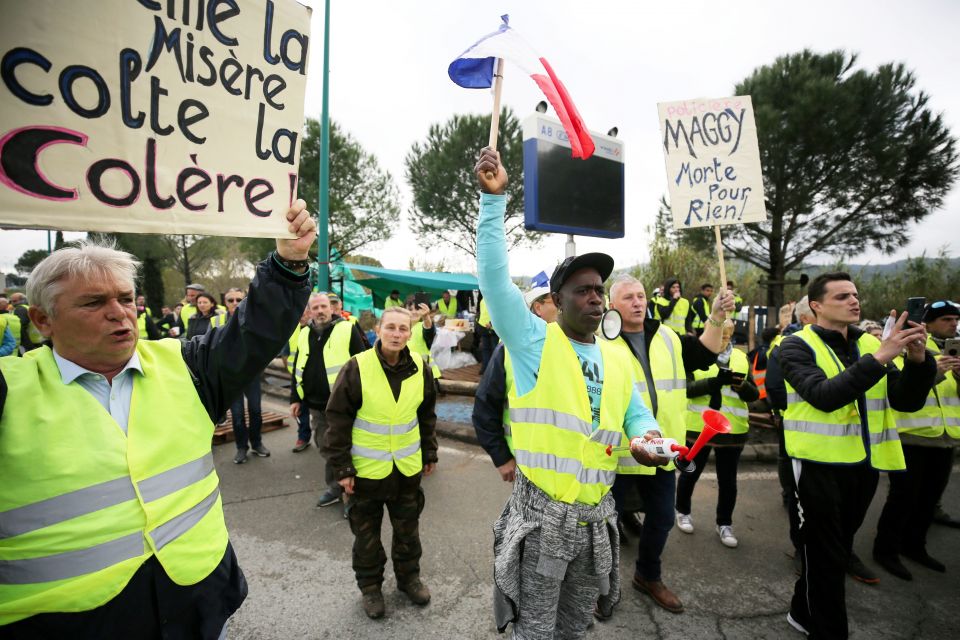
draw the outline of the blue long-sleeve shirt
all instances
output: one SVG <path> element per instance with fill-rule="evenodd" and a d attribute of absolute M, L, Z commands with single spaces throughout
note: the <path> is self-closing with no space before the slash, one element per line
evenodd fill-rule
<path fill-rule="evenodd" d="M 12 355 L 16 348 L 16 341 L 8 325 L 4 330 L 2 336 L 2 344 L 0 344 L 0 357 Z"/>
<path fill-rule="evenodd" d="M 481 194 L 477 236 L 478 279 L 492 322 L 505 346 L 510 352 L 517 394 L 522 395 L 532 390 L 535 384 L 546 337 L 547 323 L 529 311 L 519 290 L 510 279 L 504 220 L 506 197 L 501 195 Z M 579 358 L 590 400 L 595 431 L 599 426 L 599 408 L 604 376 L 600 346 L 596 343 L 582 343 L 571 339 L 570 343 Z M 635 388 L 622 426 L 628 437 L 640 436 L 650 430 L 660 430 L 654 417 Z"/>

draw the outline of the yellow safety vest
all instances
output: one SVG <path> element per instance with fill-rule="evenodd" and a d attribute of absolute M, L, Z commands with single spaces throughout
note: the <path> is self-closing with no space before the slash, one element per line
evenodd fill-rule
<path fill-rule="evenodd" d="M 729 385 L 724 385 L 721 391 L 721 413 L 729 419 L 732 434 L 742 434 L 748 432 L 749 412 L 747 405 Z M 701 432 L 703 428 L 702 412 L 709 408 L 710 395 L 705 395 L 689 399 L 686 423 L 688 431 Z M 729 367 L 732 371 L 742 374 L 746 377 L 750 370 L 749 362 L 745 354 L 738 349 L 732 349 Z M 719 372 L 718 364 L 714 364 L 706 370 L 693 370 L 695 380 L 716 377 Z"/>
<path fill-rule="evenodd" d="M 705 326 L 705 320 L 701 319 L 698 313 L 694 311 L 691 325 L 693 329 L 703 329 Z M 703 308 L 707 317 L 709 317 L 711 310 L 711 303 L 705 296 L 703 299 Z"/>
<path fill-rule="evenodd" d="M 783 417 L 784 438 L 788 455 L 793 458 L 833 464 L 857 464 L 867 458 L 857 400 L 832 412 L 820 411 L 804 400 L 785 379 L 788 405 Z M 904 458 L 892 411 L 888 404 L 886 375 L 866 392 L 866 402 L 870 463 L 877 470 L 901 470 L 905 468 Z M 844 369 L 836 355 L 814 331 L 811 325 L 792 335 L 806 343 L 815 355 L 817 366 L 830 378 L 838 376 Z M 875 353 L 881 342 L 867 333 L 858 338 L 857 346 L 861 356 Z"/>
<path fill-rule="evenodd" d="M 437 306 L 440 313 L 449 318 L 455 318 L 457 311 L 457 302 L 456 298 L 451 297 L 450 304 L 447 305 L 442 298 L 437 301 Z"/>
<path fill-rule="evenodd" d="M 779 334 L 772 340 L 770 345 L 766 353 L 768 360 L 772 352 L 775 348 L 780 345 L 784 338 L 783 334 Z"/>
<path fill-rule="evenodd" d="M 44 337 L 33 323 L 34 322 L 28 320 L 28 324 L 27 329 L 28 333 L 28 337 L 34 345 L 39 345 L 43 343 L 45 339 Z M 29 310 L 29 305 L 25 304 L 16 305 L 26 310 Z"/>
<path fill-rule="evenodd" d="M 405 303 L 401 300 L 394 300 L 388 296 L 385 300 L 384 306 L 384 310 L 396 307 L 403 307 Z"/>
<path fill-rule="evenodd" d="M 198 312 L 198 308 L 194 305 L 189 303 L 182 306 L 180 314 L 181 321 L 185 332 L 188 325 L 190 318 Z"/>
<path fill-rule="evenodd" d="M 659 314 L 659 305 L 669 305 L 670 301 L 662 296 L 657 296 L 654 300 L 654 317 L 662 322 L 662 324 L 672 329 L 680 335 L 685 335 L 686 331 L 686 319 L 689 313 L 690 308 L 690 304 L 688 300 L 682 297 L 678 299 L 670 316 L 664 321 Z"/>
<path fill-rule="evenodd" d="M 686 388 L 687 382 L 685 370 L 682 360 L 682 345 L 678 335 L 661 324 L 651 342 L 648 355 L 658 401 L 657 422 L 664 437 L 675 439 L 682 443 L 685 436 L 685 416 L 687 408 Z M 621 336 L 608 343 L 630 361 L 635 386 L 641 395 L 648 408 L 652 407 L 650 396 L 642 366 L 624 338 Z M 642 465 L 635 461 L 631 455 L 620 456 L 617 474 L 652 475 L 656 473 L 656 468 Z M 620 446 L 625 447 L 630 445 L 625 434 Z M 672 462 L 662 468 L 670 471 L 674 468 Z"/>
<path fill-rule="evenodd" d="M 422 356 L 426 364 L 430 366 L 434 379 L 439 380 L 442 376 L 441 370 L 432 357 L 423 335 L 424 330 L 422 321 L 416 321 L 411 328 L 411 337 L 407 345 L 411 351 Z"/>
<path fill-rule="evenodd" d="M 213 316 L 210 319 L 211 326 L 215 328 L 224 326 L 230 318 L 229 314 L 223 313 L 222 314 L 218 312 Z"/>
<path fill-rule="evenodd" d="M 424 377 L 422 371 L 423 361 L 416 353 L 411 355 L 417 367 L 417 373 L 402 381 L 399 399 L 395 400 L 389 383 L 375 349 L 371 349 L 355 356 L 357 362 L 362 383 L 362 402 L 354 421 L 352 432 L 352 462 L 359 478 L 382 479 L 390 474 L 394 464 L 404 476 L 413 476 L 422 470 L 421 440 L 417 411 L 424 399 Z"/>
<path fill-rule="evenodd" d="M 305 327 L 298 324 L 290 338 L 288 340 L 288 350 L 289 352 L 286 361 L 286 365 L 288 372 L 292 374 L 294 371 L 294 367 L 297 356 L 300 332 Z"/>
<path fill-rule="evenodd" d="M 502 421 L 505 437 L 509 450 L 513 453 L 514 449 L 509 407 L 509 395 L 517 393 L 513 389 L 515 381 L 511 358 L 508 350 L 504 345 L 503 349 L 504 355 L 505 388 L 506 393 L 504 403 Z"/>
<path fill-rule="evenodd" d="M 517 396 L 515 384 L 510 386 L 508 399 L 515 460 L 521 472 L 552 499 L 567 503 L 598 504 L 611 487 L 616 475 L 618 452 L 608 455 L 607 448 L 620 446 L 624 436 L 623 425 L 632 394 L 633 380 L 629 362 L 606 342 L 599 341 L 604 373 L 598 430 L 594 430 L 591 407 L 579 359 L 558 323 L 548 323 L 535 387 L 522 396 Z"/>
<path fill-rule="evenodd" d="M 479 307 L 478 320 L 479 324 L 485 328 L 492 323 L 490 317 L 484 298 L 479 302 Z"/>
<path fill-rule="evenodd" d="M 323 348 L 323 360 L 329 386 L 332 388 L 342 367 L 350 358 L 349 348 L 352 329 L 350 322 L 340 321 L 335 324 Z M 310 351 L 310 330 L 301 330 L 299 337 L 297 355 L 294 372 L 297 392 L 301 400 L 304 396 L 303 387 L 303 373 Z"/>
<path fill-rule="evenodd" d="M 21 345 L 21 339 L 22 327 L 20 318 L 11 310 L 11 311 L 2 315 L 6 318 L 6 319 L 12 333 L 13 333 L 16 343 L 16 349 L 18 353 Z"/>
<path fill-rule="evenodd" d="M 148 339 L 147 332 L 146 313 L 138 315 L 137 319 L 138 329 L 138 340 L 144 340 Z"/>
<path fill-rule="evenodd" d="M 194 585 L 209 575 L 221 562 L 228 539 L 210 445 L 214 428 L 199 398 L 177 340 L 139 341 L 136 348 L 144 374 L 135 373 L 126 435 L 99 402 L 76 381 L 65 386 L 49 346 L 32 351 L 29 358 L 0 358 L 9 394 L 0 419 L 0 458 L 3 468 L 0 489 L 0 625 L 45 612 L 79 612 L 99 607 L 116 596 L 150 555 L 155 555 L 176 585 Z M 176 429 L 169 427 L 175 415 Z"/>
<path fill-rule="evenodd" d="M 894 412 L 897 427 L 900 432 L 922 437 L 938 438 L 946 432 L 950 438 L 960 439 L 960 400 L 957 382 L 949 372 L 944 379 L 931 390 L 923 407 L 919 411 L 911 413 Z M 936 355 L 941 357 L 941 351 L 929 335 L 926 347 Z M 897 365 L 902 369 L 903 358 L 897 358 Z"/>

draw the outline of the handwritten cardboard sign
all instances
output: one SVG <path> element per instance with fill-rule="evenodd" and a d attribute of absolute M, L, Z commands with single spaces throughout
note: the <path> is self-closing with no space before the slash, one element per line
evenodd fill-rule
<path fill-rule="evenodd" d="M 310 10 L 293 0 L 34 0 L 6 5 L 0 27 L 0 225 L 75 230 L 269 237 L 288 236 L 284 213 L 295 196 L 308 57 Z"/>
<path fill-rule="evenodd" d="M 736 96 L 726 98 L 686 100 L 678 102 L 658 103 L 661 137 L 665 158 L 674 227 L 680 229 L 766 221 L 761 166 L 751 96 Z"/>

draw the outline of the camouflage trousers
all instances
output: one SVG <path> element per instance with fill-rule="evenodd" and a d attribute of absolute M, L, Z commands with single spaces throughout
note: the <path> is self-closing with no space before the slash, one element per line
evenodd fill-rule
<path fill-rule="evenodd" d="M 351 529 L 355 537 L 352 556 L 352 561 L 358 586 L 362 591 L 367 587 L 383 584 L 386 555 L 381 539 L 381 532 L 384 506 L 387 510 L 393 531 L 391 557 L 398 586 L 418 580 L 422 550 L 419 534 L 419 516 L 425 505 L 425 496 L 420 486 L 421 474 L 406 478 L 395 467 L 390 476 L 381 480 L 355 478 L 355 494 L 350 496 L 346 507 Z"/>

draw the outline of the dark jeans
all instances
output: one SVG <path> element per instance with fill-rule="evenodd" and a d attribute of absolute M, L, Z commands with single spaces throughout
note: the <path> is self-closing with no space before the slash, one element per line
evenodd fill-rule
<path fill-rule="evenodd" d="M 792 461 L 787 455 L 782 424 L 777 428 L 778 440 L 778 476 L 781 487 L 781 494 L 788 513 L 789 531 L 790 540 L 796 550 L 800 549 L 799 525 L 800 526 L 797 503 L 796 485 L 793 474 Z"/>
<path fill-rule="evenodd" d="M 309 442 L 311 438 L 310 413 L 309 409 L 305 403 L 301 403 L 301 408 L 299 417 L 297 421 L 298 430 L 297 435 L 298 440 Z"/>
<path fill-rule="evenodd" d="M 655 475 L 619 474 L 611 490 L 616 504 L 618 517 L 622 517 L 625 495 L 630 486 L 634 485 L 639 493 L 645 506 L 645 514 L 642 532 L 640 536 L 638 557 L 636 563 L 636 570 L 645 580 L 656 581 L 661 579 L 661 555 L 674 522 L 674 503 L 676 488 L 675 472 L 657 468 Z"/>
<path fill-rule="evenodd" d="M 877 487 L 879 473 L 865 464 L 847 466 L 795 461 L 794 465 L 801 522 L 799 530 L 801 546 L 799 550 L 802 564 L 801 576 L 796 583 L 791 605 L 791 616 L 809 631 L 812 638 L 846 639 L 848 635 L 848 623 L 845 602 L 845 572 L 852 549 L 854 535 L 861 525 Z"/>
<path fill-rule="evenodd" d="M 715 463 L 718 486 L 718 497 L 716 511 L 716 522 L 717 526 L 732 525 L 732 515 L 735 507 L 737 494 L 737 472 L 739 459 L 743 450 L 743 446 L 717 447 L 706 446 L 702 448 L 695 458 L 696 468 L 692 473 L 681 473 L 677 485 L 676 510 L 680 513 L 688 515 L 691 513 L 691 499 L 694 488 L 708 460 L 711 450 L 714 452 Z"/>
<path fill-rule="evenodd" d="M 247 450 L 251 444 L 256 447 L 261 446 L 261 430 L 262 424 L 261 401 L 261 383 L 259 375 L 244 389 L 242 394 L 230 405 L 235 442 L 238 449 Z M 249 430 L 244 415 L 244 397 L 246 397 L 250 418 Z"/>
<path fill-rule="evenodd" d="M 328 427 L 324 411 L 314 409 L 310 409 L 309 412 L 313 424 L 314 438 L 315 444 L 322 457 L 322 453 L 324 442 L 324 437 Z M 333 469 L 327 459 L 323 457 L 324 465 L 324 481 L 328 490 L 333 494 L 338 496 L 342 495 L 342 488 L 334 477 Z"/>
<path fill-rule="evenodd" d="M 499 341 L 499 336 L 492 330 L 483 328 L 479 335 L 481 362 L 481 373 L 485 371 L 495 349 Z"/>
<path fill-rule="evenodd" d="M 916 552 L 925 552 L 927 533 L 933 519 L 935 508 L 949 480 L 952 466 L 952 448 L 935 448 L 904 444 L 903 450 L 907 468 L 905 472 L 889 473 L 889 492 L 877 526 L 877 534 L 874 544 L 874 552 L 883 555 L 895 555 L 905 550 Z"/>

